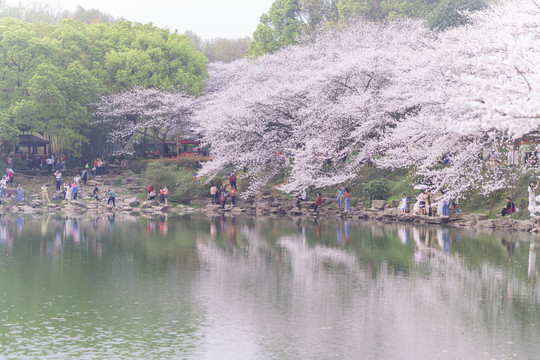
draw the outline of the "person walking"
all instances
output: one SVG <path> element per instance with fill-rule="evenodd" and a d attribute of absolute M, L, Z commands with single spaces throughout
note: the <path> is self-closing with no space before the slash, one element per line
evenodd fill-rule
<path fill-rule="evenodd" d="M 42 202 L 45 203 L 49 204 L 50 202 L 49 198 L 48 193 L 47 185 L 46 184 L 42 184 L 44 185 L 41 188 L 42 198 Z"/>
<path fill-rule="evenodd" d="M 151 185 L 149 185 L 146 190 L 147 190 L 147 200 L 150 200 L 151 193 L 153 190 L 153 186 Z"/>
<path fill-rule="evenodd" d="M 337 199 L 336 200 L 339 208 L 341 208 L 343 205 L 343 197 L 344 189 L 342 187 L 338 187 Z"/>
<path fill-rule="evenodd" d="M 433 198 L 431 192 L 429 189 L 426 189 L 424 194 L 426 207 L 427 215 L 429 216 L 433 216 L 432 206 L 433 200 L 432 202 Z"/>
<path fill-rule="evenodd" d="M 17 201 L 21 202 L 22 201 L 23 201 L 24 190 L 23 189 L 21 185 L 22 184 L 18 184 L 17 195 Z"/>
<path fill-rule="evenodd" d="M 46 162 L 48 168 L 49 174 L 52 174 L 53 172 L 53 166 L 55 162 L 52 154 L 49 158 L 47 158 L 45 162 Z"/>
<path fill-rule="evenodd" d="M 349 212 L 350 208 L 351 194 L 348 187 L 347 186 L 344 190 L 343 197 L 345 205 L 345 212 Z"/>
<path fill-rule="evenodd" d="M 529 200 L 529 204 L 528 209 L 531 215 L 534 216 L 538 211 L 538 209 L 536 203 L 535 190 L 537 189 L 539 182 L 537 182 L 535 186 L 533 181 L 530 181 L 528 190 Z"/>
<path fill-rule="evenodd" d="M 107 205 L 108 205 L 112 202 L 114 208 L 115 206 L 115 198 L 116 196 L 114 192 L 110 189 L 109 188 L 107 195 L 108 193 L 109 199 L 108 197 Z"/>
<path fill-rule="evenodd" d="M 6 196 L 7 191 L 7 187 L 8 181 L 6 176 L 3 176 L 1 181 L 0 179 L 0 197 L 5 198 Z"/>
<path fill-rule="evenodd" d="M 79 183 L 78 182 L 74 182 L 72 190 L 73 196 L 73 200 L 77 200 L 78 198 L 79 187 Z"/>
<path fill-rule="evenodd" d="M 8 181 L 8 182 L 13 183 L 14 181 L 14 172 L 10 167 L 6 169 L 6 174 Z"/>
<path fill-rule="evenodd" d="M 165 199 L 164 192 L 162 187 L 159 188 L 159 193 L 160 203 L 163 204 L 165 203 Z"/>
<path fill-rule="evenodd" d="M 61 187 L 62 180 L 62 176 L 61 172 L 57 170 L 54 175 L 55 176 L 56 184 L 56 191 L 60 191 Z"/>
<path fill-rule="evenodd" d="M 449 217 L 450 201 L 450 199 L 448 195 L 444 190 L 441 190 L 442 194 L 442 200 L 441 198 L 442 204 L 442 214 L 440 214 L 444 217 Z"/>
<path fill-rule="evenodd" d="M 236 188 L 231 188 L 231 193 L 230 191 L 231 199 L 231 203 L 233 207 L 235 206 L 235 202 L 237 194 L 237 192 Z"/>
<path fill-rule="evenodd" d="M 93 196 L 96 201 L 99 201 L 99 189 L 97 185 L 96 185 L 92 192 Z"/>
<path fill-rule="evenodd" d="M 66 183 L 65 186 L 65 200 L 69 201 L 67 202 L 69 203 L 72 199 L 72 187 L 70 183 Z"/>
<path fill-rule="evenodd" d="M 88 178 L 88 170 L 85 168 L 82 173 L 82 177 L 83 185 L 86 186 Z"/>
<path fill-rule="evenodd" d="M 164 186 L 163 191 L 164 195 L 165 205 L 168 205 L 168 187 L 166 186 Z"/>
<path fill-rule="evenodd" d="M 316 199 L 315 204 L 314 212 L 318 212 L 319 207 L 322 205 L 322 196 L 320 192 L 319 192 Z"/>
<path fill-rule="evenodd" d="M 226 189 L 222 186 L 220 190 L 220 195 L 219 197 L 221 208 L 224 209 L 226 202 L 227 194 Z"/>
<path fill-rule="evenodd" d="M 214 205 L 218 203 L 218 198 L 217 196 L 218 190 L 217 186 L 213 185 L 210 189 L 211 195 L 212 205 Z"/>
<path fill-rule="evenodd" d="M 426 208 L 425 210 L 426 205 L 425 196 L 423 191 L 421 191 L 418 196 L 419 208 L 420 215 L 426 215 Z"/>
<path fill-rule="evenodd" d="M 230 177 L 229 178 L 229 182 L 232 190 L 233 187 L 236 191 L 237 190 L 236 183 L 237 178 L 235 174 L 236 173 L 231 173 Z"/>

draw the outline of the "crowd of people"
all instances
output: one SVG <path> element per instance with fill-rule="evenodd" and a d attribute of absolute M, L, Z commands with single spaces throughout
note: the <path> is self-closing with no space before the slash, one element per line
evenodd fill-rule
<path fill-rule="evenodd" d="M 154 201 L 155 201 L 157 196 L 159 196 L 159 202 L 164 205 L 168 205 L 168 197 L 169 191 L 167 187 L 167 186 L 160 187 L 156 192 L 156 190 L 153 185 L 149 185 L 146 189 L 147 195 L 147 200 Z"/>
<path fill-rule="evenodd" d="M 55 189 L 57 193 L 61 191 L 61 199 L 68 202 L 79 199 L 81 187 L 87 185 L 89 178 L 89 174 L 90 166 L 88 160 L 83 161 L 83 169 L 81 173 L 76 175 L 73 180 L 64 182 L 62 171 L 66 171 L 66 157 L 64 153 L 59 158 L 53 154 L 42 158 L 43 162 L 39 165 L 46 164 L 48 173 L 53 176 L 55 181 Z M 8 184 L 14 182 L 15 173 L 12 168 L 13 164 L 13 158 L 10 154 L 7 159 L 8 168 L 0 181 L 0 200 L 10 196 L 8 193 Z M 110 189 L 100 194 L 98 186 L 96 186 L 91 194 L 97 202 L 101 198 L 109 204 L 115 205 L 116 194 Z M 106 174 L 105 162 L 97 158 L 93 169 L 95 177 L 100 177 Z M 50 203 L 48 184 L 44 183 L 41 187 L 41 199 L 43 203 Z M 16 192 L 18 201 L 25 201 L 25 192 L 19 183 Z"/>
<path fill-rule="evenodd" d="M 210 191 L 212 204 L 215 205 L 219 204 L 223 210 L 227 202 L 228 197 L 230 196 L 230 202 L 232 207 L 236 206 L 237 190 L 237 186 L 236 184 L 237 178 L 235 173 L 231 173 L 229 177 L 229 184 L 230 190 L 228 191 L 226 186 L 222 185 L 218 188 L 215 184 L 211 186 Z"/>

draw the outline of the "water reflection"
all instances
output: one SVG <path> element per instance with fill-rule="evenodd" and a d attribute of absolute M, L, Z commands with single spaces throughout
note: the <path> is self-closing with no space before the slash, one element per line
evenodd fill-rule
<path fill-rule="evenodd" d="M 6 312 L 0 312 L 0 322 L 9 324 L 0 340 L 1 353 L 7 357 L 177 358 L 316 359 L 341 358 L 437 359 L 460 358 L 508 358 L 515 353 L 520 358 L 534 358 L 540 347 L 534 340 L 540 335 L 540 292 L 537 286 L 536 251 L 537 237 L 529 234 L 480 232 L 447 228 L 409 227 L 405 225 L 339 222 L 282 221 L 228 216 L 181 218 L 160 217 L 132 222 L 109 215 L 92 218 L 59 218 L 45 215 L 38 221 L 27 218 L 0 217 L 0 251 L 9 256 L 0 259 L 0 285 L 5 291 L 0 304 Z"/>

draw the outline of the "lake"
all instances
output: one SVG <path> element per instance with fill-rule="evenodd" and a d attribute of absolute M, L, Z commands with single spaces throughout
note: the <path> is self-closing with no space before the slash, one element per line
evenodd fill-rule
<path fill-rule="evenodd" d="M 540 357 L 540 296 L 536 255 L 537 236 L 520 233 L 483 233 L 466 230 L 378 224 L 196 216 L 120 222 L 111 216 L 92 219 L 65 219 L 46 216 L 37 218 L 0 217 L 0 308 L 1 314 L 0 359 L 96 359 L 510 359 L 534 359 Z"/>

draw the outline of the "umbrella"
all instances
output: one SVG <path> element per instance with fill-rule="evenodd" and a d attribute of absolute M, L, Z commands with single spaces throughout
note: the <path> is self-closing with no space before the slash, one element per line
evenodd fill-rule
<path fill-rule="evenodd" d="M 416 190 L 425 190 L 431 188 L 427 185 L 419 184 L 421 185 L 415 185 L 414 188 Z"/>

